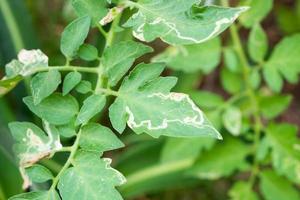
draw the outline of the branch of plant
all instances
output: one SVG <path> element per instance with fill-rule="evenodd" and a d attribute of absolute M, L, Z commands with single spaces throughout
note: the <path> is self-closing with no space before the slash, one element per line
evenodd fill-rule
<path fill-rule="evenodd" d="M 243 78 L 246 86 L 246 90 L 251 101 L 252 106 L 254 110 L 253 112 L 254 124 L 254 140 L 253 147 L 254 161 L 251 172 L 250 183 L 253 186 L 254 183 L 256 178 L 259 171 L 259 162 L 257 159 L 256 154 L 260 141 L 260 137 L 262 129 L 262 122 L 259 110 L 260 110 L 256 97 L 255 92 L 251 86 L 249 80 L 249 72 L 250 68 L 246 54 L 243 48 L 242 44 L 237 28 L 235 24 L 232 24 L 230 28 L 230 34 L 237 54 L 241 62 L 243 69 Z M 228 7 L 229 5 L 228 0 L 221 0 L 222 5 Z"/>
<path fill-rule="evenodd" d="M 55 189 L 57 185 L 59 180 L 62 175 L 69 167 L 72 163 L 75 155 L 77 151 L 79 146 L 79 142 L 81 134 L 81 133 L 80 129 L 77 135 L 74 143 L 71 147 L 67 147 L 70 149 L 70 154 L 66 162 L 60 171 L 54 179 L 53 178 L 52 184 L 50 188 L 50 191 Z"/>

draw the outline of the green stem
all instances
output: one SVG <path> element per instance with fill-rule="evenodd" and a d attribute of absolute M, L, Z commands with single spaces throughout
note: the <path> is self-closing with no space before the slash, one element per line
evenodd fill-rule
<path fill-rule="evenodd" d="M 105 93 L 106 95 L 119 96 L 119 93 L 116 91 L 114 91 L 108 88 L 109 89 L 102 88 L 98 88 L 96 92 L 101 93 Z"/>
<path fill-rule="evenodd" d="M 81 134 L 81 131 L 78 132 L 80 133 L 78 133 L 75 141 L 73 145 L 70 149 L 70 154 L 66 162 L 60 171 L 57 175 L 53 180 L 52 184 L 50 188 L 50 190 L 55 190 L 56 187 L 60 178 L 65 171 L 69 168 L 72 163 L 73 160 L 79 146 L 79 142 Z"/>
<path fill-rule="evenodd" d="M 104 37 L 107 41 L 108 34 L 99 23 L 97 26 L 100 32 Z"/>
<path fill-rule="evenodd" d="M 33 73 L 41 72 L 45 72 L 50 70 L 67 71 L 75 71 L 89 73 L 93 73 L 98 74 L 98 69 L 96 67 L 92 68 L 90 67 L 74 66 L 49 66 L 51 67 L 37 68 Z"/>
<path fill-rule="evenodd" d="M 259 172 L 259 162 L 257 159 L 256 154 L 260 141 L 260 137 L 263 126 L 262 124 L 262 120 L 260 114 L 260 110 L 259 105 L 256 98 L 255 92 L 252 88 L 249 81 L 249 71 L 250 67 L 240 39 L 239 34 L 237 28 L 235 24 L 232 24 L 230 28 L 230 32 L 234 47 L 243 67 L 243 76 L 246 87 L 247 92 L 254 110 L 253 114 L 254 122 L 254 139 L 253 146 L 254 162 L 252 167 L 250 180 L 250 184 L 253 185 L 257 176 Z M 223 6 L 224 6 L 228 7 L 229 5 L 228 0 L 221 0 Z"/>

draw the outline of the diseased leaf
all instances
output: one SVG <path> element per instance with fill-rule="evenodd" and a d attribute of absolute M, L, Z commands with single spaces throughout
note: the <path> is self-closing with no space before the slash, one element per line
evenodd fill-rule
<path fill-rule="evenodd" d="M 241 142 L 237 139 L 231 138 L 225 138 L 223 143 L 216 145 L 212 150 L 203 153 L 193 166 L 188 172 L 189 175 L 195 176 L 202 179 L 210 179 L 214 180 L 225 176 L 229 176 L 237 170 L 244 170 L 248 168 L 248 164 L 246 161 L 246 157 L 250 152 L 250 148 L 245 144 Z"/>
<path fill-rule="evenodd" d="M 57 88 L 61 82 L 61 76 L 58 70 L 51 70 L 47 72 L 43 72 L 39 73 L 32 78 L 30 86 L 31 88 L 33 99 L 35 105 L 39 104 L 42 100 L 51 95 Z"/>
<path fill-rule="evenodd" d="M 63 96 L 59 93 L 55 93 L 42 101 L 39 105 L 34 105 L 33 101 L 33 97 L 30 96 L 23 99 L 24 102 L 28 107 L 31 111 L 41 118 L 44 119 L 50 123 L 56 125 L 61 125 L 69 123 L 75 116 L 78 112 L 79 108 L 78 109 L 78 104 L 75 98 L 70 95 Z"/>
<path fill-rule="evenodd" d="M 9 124 L 9 128 L 11 132 L 13 137 L 17 143 L 14 146 L 14 150 L 18 157 L 19 161 L 20 171 L 24 180 L 23 188 L 27 188 L 32 184 L 25 172 L 25 168 L 31 166 L 37 162 L 41 159 L 48 156 L 52 153 L 62 148 L 60 141 L 59 134 L 56 128 L 48 123 L 49 122 L 44 121 L 44 130 L 46 131 L 47 135 L 40 128 L 33 124 L 28 122 L 13 122 Z"/>
<path fill-rule="evenodd" d="M 284 38 L 275 48 L 270 58 L 263 67 L 263 74 L 266 81 L 268 85 L 272 90 L 276 92 L 280 92 L 282 88 L 283 84 L 283 78 L 287 80 L 290 83 L 294 84 L 298 82 L 298 76 L 300 72 L 300 61 L 299 57 L 300 53 L 300 46 L 298 45 L 300 42 L 300 34 L 295 34 L 295 35 Z"/>
<path fill-rule="evenodd" d="M 167 0 L 163 1 L 159 0 L 141 0 L 136 3 L 129 3 L 138 8 L 138 12 L 133 15 L 126 23 L 125 26 L 133 28 L 133 35 L 140 40 L 149 42 L 159 37 L 160 38 L 167 43 L 172 44 L 188 44 L 201 43 L 213 38 L 223 31 L 243 12 L 248 8 L 243 7 L 237 8 L 227 8 L 212 6 L 200 7 L 196 5 L 200 1 L 196 0 L 179 0 L 181 1 Z"/>
<path fill-rule="evenodd" d="M 261 179 L 260 188 L 263 195 L 266 200 L 288 200 L 286 199 L 293 200 L 298 200 L 300 199 L 300 195 L 298 191 L 294 188 L 292 184 L 285 179 L 274 172 L 274 171 L 269 170 L 261 173 L 260 177 Z"/>
<path fill-rule="evenodd" d="M 240 16 L 240 21 L 244 26 L 248 28 L 252 27 L 255 23 L 258 23 L 264 19 L 268 14 L 271 10 L 273 6 L 273 0 L 244 0 L 241 5 L 245 6 L 249 6 L 250 8 L 249 10 Z"/>
<path fill-rule="evenodd" d="M 81 133 L 81 137 L 79 143 L 80 147 L 87 151 L 95 151 L 103 153 L 103 152 L 112 150 L 124 147 L 124 145 L 115 135 L 109 128 L 100 125 L 95 123 L 89 123 L 82 128 Z"/>
<path fill-rule="evenodd" d="M 38 191 L 26 193 L 21 194 L 14 196 L 8 199 L 11 200 L 61 200 L 58 194 L 55 190 L 50 190 L 52 191 Z"/>
<path fill-rule="evenodd" d="M 289 124 L 280 124 L 276 125 L 272 123 L 267 129 L 267 142 L 264 144 L 268 144 L 271 149 L 272 160 L 273 166 L 276 172 L 280 175 L 284 175 L 290 180 L 298 184 L 300 183 L 300 140 L 297 136 L 297 127 Z"/>
<path fill-rule="evenodd" d="M 274 118 L 278 116 L 287 109 L 291 102 L 292 98 L 292 96 L 288 95 L 274 95 L 272 96 L 261 96 L 259 99 L 259 103 L 261 110 L 262 113 L 265 118 L 270 119 Z"/>
<path fill-rule="evenodd" d="M 61 51 L 67 58 L 71 59 L 76 56 L 78 51 L 80 47 L 84 42 L 88 34 L 91 22 L 91 19 L 88 15 L 87 17 L 85 12 L 85 16 L 80 17 L 75 20 L 68 25 L 64 30 L 61 37 L 61 43 L 60 47 Z"/>
<path fill-rule="evenodd" d="M 201 70 L 205 73 L 209 73 L 219 64 L 221 56 L 221 43 L 220 38 L 216 38 L 201 44 L 196 44 L 184 46 L 172 46 L 168 47 L 165 51 L 152 59 L 152 61 L 157 62 L 165 62 L 170 69 L 178 70 L 190 73 Z"/>
<path fill-rule="evenodd" d="M 224 125 L 227 130 L 233 135 L 236 136 L 240 135 L 242 127 L 242 114 L 240 109 L 236 107 L 232 106 L 229 106 L 224 112 L 222 116 Z"/>
<path fill-rule="evenodd" d="M 268 50 L 268 39 L 266 34 L 260 25 L 261 24 L 257 24 L 251 29 L 250 36 L 248 42 L 248 51 L 251 58 L 253 60 L 260 63 L 263 62 L 265 57 Z"/>
<path fill-rule="evenodd" d="M 98 52 L 97 48 L 89 44 L 83 44 L 79 49 L 78 54 L 81 59 L 88 61 L 92 61 L 97 59 L 98 57 Z"/>
<path fill-rule="evenodd" d="M 105 72 L 108 77 L 109 83 L 111 86 L 115 86 L 121 78 L 125 75 L 132 65 L 136 59 L 144 54 L 151 52 L 152 52 L 152 48 L 137 42 L 129 41 L 124 41 L 126 42 L 121 42 L 114 45 L 106 49 L 104 52 L 102 60 L 104 68 L 105 68 L 106 72 Z"/>
<path fill-rule="evenodd" d="M 8 78 L 12 78 L 17 76 L 18 75 L 25 76 L 23 77 L 28 76 L 34 73 L 36 69 L 48 67 L 48 57 L 40 50 L 39 49 L 35 50 L 26 50 L 24 49 L 19 52 L 18 56 L 18 60 L 13 60 L 5 66 L 6 76 Z"/>
<path fill-rule="evenodd" d="M 98 25 L 99 21 L 107 14 L 108 10 L 106 7 L 106 2 L 102 0 L 72 0 L 72 5 L 76 12 L 78 16 L 82 17 L 83 16 L 88 15 L 92 20 L 91 22 L 93 27 Z"/>
<path fill-rule="evenodd" d="M 62 176 L 59 182 L 58 187 L 61 196 L 63 200 L 85 199 L 89 199 L 106 200 L 110 199 L 117 200 L 122 200 L 121 196 L 115 188 L 117 186 L 124 184 L 126 180 L 122 174 L 116 170 L 110 167 L 111 159 L 106 158 L 100 159 L 98 154 L 96 154 L 80 151 L 76 156 L 74 160 L 74 166 L 65 171 Z"/>
<path fill-rule="evenodd" d="M 221 135 L 212 126 L 203 113 L 186 94 L 169 92 L 171 88 L 163 87 L 154 89 L 152 86 L 148 92 L 149 85 L 154 84 L 157 78 L 164 68 L 163 64 L 155 63 L 150 64 L 139 64 L 123 82 L 119 90 L 117 99 L 110 109 L 110 118 L 114 128 L 120 132 L 124 130 L 126 122 L 130 128 L 134 130 L 137 134 L 146 133 L 154 137 L 158 137 L 162 135 L 177 137 L 186 137 L 209 136 L 221 139 Z M 167 85 L 173 87 L 172 83 Z"/>
<path fill-rule="evenodd" d="M 64 80 L 63 85 L 63 96 L 67 95 L 72 89 L 78 85 L 81 80 L 82 76 L 81 73 L 77 72 L 71 72 L 67 74 Z"/>
<path fill-rule="evenodd" d="M 240 182 L 236 182 L 231 189 L 230 188 L 229 195 L 231 200 L 259 200 L 259 199 L 257 195 L 252 189 L 250 184 L 246 182 L 238 181 Z"/>
<path fill-rule="evenodd" d="M 84 80 L 83 80 L 75 87 L 77 88 L 75 88 L 77 92 L 84 94 L 85 94 L 92 91 L 92 86 L 91 82 Z"/>
<path fill-rule="evenodd" d="M 38 164 L 36 164 L 32 166 L 25 169 L 25 172 L 28 176 L 30 180 L 34 182 L 39 183 L 45 182 L 52 179 L 53 177 L 52 172 L 51 174 L 50 170 L 43 166 Z"/>
<path fill-rule="evenodd" d="M 84 124 L 86 123 L 93 117 L 103 109 L 105 105 L 106 101 L 106 100 L 105 96 L 97 94 L 93 94 L 86 99 L 84 100 L 83 105 L 80 110 L 76 120 L 76 125 Z"/>

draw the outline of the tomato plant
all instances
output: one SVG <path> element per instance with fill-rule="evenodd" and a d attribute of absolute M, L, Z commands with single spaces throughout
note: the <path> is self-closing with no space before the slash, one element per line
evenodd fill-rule
<path fill-rule="evenodd" d="M 268 36 L 261 23 L 273 7 L 273 0 L 258 0 L 242 1 L 231 7 L 228 0 L 221 0 L 219 5 L 212 5 L 210 1 L 188 0 L 114 0 L 72 0 L 66 3 L 72 14 L 67 26 L 60 32 L 60 51 L 64 58 L 55 60 L 39 49 L 26 50 L 11 12 L 13 3 L 2 0 L 0 4 L 3 19 L 11 34 L 17 57 L 5 64 L 5 74 L 0 82 L 0 94 L 8 96 L 24 84 L 28 94 L 22 96 L 23 105 L 35 116 L 29 120 L 14 121 L 14 116 L 1 121 L 7 123 L 14 142 L 13 148 L 19 174 L 5 147 L 0 152 L 4 164 L 2 171 L 6 171 L 12 165 L 11 172 L 0 179 L 0 198 L 13 200 L 24 199 L 89 199 L 111 200 L 135 198 L 144 194 L 154 195 L 153 199 L 179 199 L 175 190 L 197 188 L 204 184 L 208 189 L 204 195 L 196 194 L 196 199 L 219 199 L 248 200 L 264 199 L 268 200 L 299 199 L 300 167 L 300 141 L 297 136 L 298 126 L 276 120 L 288 107 L 292 100 L 292 95 L 282 93 L 284 83 L 297 84 L 300 71 L 300 35 L 296 33 L 284 37 L 273 46 L 269 45 Z M 199 83 L 214 73 L 218 74 L 223 94 L 199 88 Z M 213 193 L 222 189 L 215 189 L 209 183 L 217 184 L 222 178 L 226 179 L 226 191 Z M 15 187 L 11 190 L 3 186 L 15 179 Z M 2 96 L 4 114 L 9 116 L 12 112 L 5 108 L 6 102 Z M 156 43 L 167 46 L 159 51 L 155 47 Z M 21 193 L 20 176 L 22 180 L 22 188 L 29 191 Z M 248 32 L 247 37 L 241 34 L 241 29 Z M 219 35 L 228 28 L 227 35 Z"/>

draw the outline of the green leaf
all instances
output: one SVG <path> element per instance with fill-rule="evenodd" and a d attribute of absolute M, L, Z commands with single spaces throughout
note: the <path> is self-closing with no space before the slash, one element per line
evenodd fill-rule
<path fill-rule="evenodd" d="M 259 88 L 261 84 L 262 80 L 260 72 L 260 70 L 256 68 L 252 68 L 250 72 L 249 78 L 249 82 L 253 89 L 255 90 Z"/>
<path fill-rule="evenodd" d="M 8 78 L 12 78 L 17 76 L 18 75 L 25 76 L 23 77 L 28 76 L 34 73 L 36 69 L 48 67 L 48 57 L 40 50 L 39 49 L 35 50 L 28 50 L 22 49 L 18 54 L 18 60 L 13 60 L 5 66 L 6 76 Z"/>
<path fill-rule="evenodd" d="M 261 110 L 262 113 L 265 118 L 270 119 L 274 118 L 278 116 L 287 109 L 290 104 L 292 100 L 292 96 L 288 95 L 274 95 L 272 96 L 261 96 L 259 99 L 259 103 Z"/>
<path fill-rule="evenodd" d="M 109 83 L 111 86 L 115 86 L 121 78 L 125 75 L 132 65 L 137 58 L 145 54 L 153 51 L 151 47 L 143 45 L 143 44 L 131 41 L 124 41 L 111 46 L 105 50 L 102 59 L 103 65 L 106 70 L 106 72 L 105 72 L 108 77 Z"/>
<path fill-rule="evenodd" d="M 74 160 L 74 166 L 70 168 L 63 173 L 59 182 L 58 187 L 61 196 L 63 200 L 85 199 L 89 199 L 106 200 L 110 199 L 117 200 L 122 200 L 121 196 L 115 188 L 115 187 L 123 184 L 126 180 L 122 174 L 116 170 L 110 167 L 111 159 L 106 158 L 100 159 L 98 154 L 96 154 L 85 152 L 78 152 Z"/>
<path fill-rule="evenodd" d="M 84 80 L 83 80 L 75 87 L 77 88 L 75 88 L 77 92 L 84 94 L 85 94 L 92 91 L 92 86 L 91 82 Z"/>
<path fill-rule="evenodd" d="M 33 99 L 35 105 L 39 104 L 42 100 L 51 95 L 57 88 L 61 82 L 61 76 L 59 72 L 60 71 L 54 70 L 49 70 L 51 71 L 39 73 L 32 78 L 30 86 L 31 88 Z"/>
<path fill-rule="evenodd" d="M 214 180 L 225 176 L 229 176 L 237 170 L 244 170 L 248 168 L 248 164 L 246 161 L 246 157 L 250 152 L 250 148 L 237 139 L 226 137 L 228 138 L 224 138 L 224 142 L 217 145 L 211 150 L 202 154 L 198 160 L 194 165 L 188 172 L 189 175 L 195 176 L 202 179 L 210 179 Z"/>
<path fill-rule="evenodd" d="M 216 38 L 201 44 L 196 44 L 184 46 L 172 46 L 168 47 L 165 51 L 152 59 L 152 61 L 157 62 L 165 62 L 171 69 L 183 71 L 187 73 L 190 73 L 201 70 L 205 73 L 210 73 L 220 63 L 221 53 L 221 43 L 220 38 Z"/>
<path fill-rule="evenodd" d="M 231 94 L 235 94 L 241 91 L 243 87 L 243 82 L 242 77 L 240 74 L 231 72 L 231 71 L 225 68 L 223 68 L 221 72 L 221 82 L 223 87 L 227 92 Z"/>
<path fill-rule="evenodd" d="M 52 191 L 38 191 L 26 193 L 21 194 L 14 196 L 8 199 L 11 200 L 60 200 L 60 198 L 58 194 L 55 190 L 50 190 Z"/>
<path fill-rule="evenodd" d="M 33 101 L 33 97 L 29 96 L 24 98 L 23 100 L 24 102 L 28 107 L 31 111 L 41 118 L 44 119 L 50 123 L 56 125 L 61 125 L 69 123 L 75 116 L 78 112 L 79 108 L 78 109 L 78 104 L 76 100 L 73 96 L 69 95 L 63 96 L 59 93 L 55 93 L 42 101 L 39 105 L 34 105 Z"/>
<path fill-rule="evenodd" d="M 85 99 L 77 117 L 76 122 L 75 124 L 78 125 L 87 123 L 87 122 L 104 108 L 106 101 L 106 100 L 105 96 L 97 94 L 94 94 Z"/>
<path fill-rule="evenodd" d="M 192 91 L 194 92 L 190 92 L 191 97 L 200 108 L 205 109 L 213 109 L 222 105 L 224 102 L 223 98 L 221 96 L 211 92 L 207 91 Z"/>
<path fill-rule="evenodd" d="M 213 128 L 202 112 L 186 94 L 178 93 L 170 93 L 170 89 L 175 85 L 173 79 L 168 79 L 172 82 L 169 84 L 163 85 L 157 88 L 151 87 L 152 83 L 157 86 L 157 78 L 165 67 L 159 63 L 154 63 L 150 64 L 140 64 L 131 72 L 129 76 L 125 78 L 118 92 L 118 96 L 115 103 L 110 108 L 110 119 L 114 128 L 121 133 L 126 126 L 126 122 L 131 129 L 138 134 L 146 133 L 154 137 L 158 137 L 162 135 L 168 136 L 179 137 L 211 136 L 220 139 L 221 135 Z"/>
<path fill-rule="evenodd" d="M 81 80 L 82 76 L 81 73 L 77 72 L 72 72 L 68 73 L 64 79 L 63 86 L 63 96 L 67 95 L 72 89 L 78 85 Z"/>
<path fill-rule="evenodd" d="M 22 79 L 22 77 L 20 76 L 16 76 L 16 77 L 8 79 L 4 79 L 0 80 L 0 97 L 4 96 L 6 94 L 10 91 L 17 86 L 17 85 Z"/>
<path fill-rule="evenodd" d="M 245 6 L 249 6 L 250 8 L 249 10 L 240 16 L 240 21 L 245 27 L 249 28 L 253 26 L 253 25 L 262 21 L 268 14 L 271 10 L 273 6 L 273 0 L 244 0 L 242 4 L 241 5 Z"/>
<path fill-rule="evenodd" d="M 109 128 L 100 125 L 95 123 L 90 123 L 86 125 L 81 129 L 81 135 L 79 143 L 80 147 L 87 151 L 95 151 L 103 153 L 103 152 L 121 148 L 125 146 L 124 145 L 115 135 Z"/>
<path fill-rule="evenodd" d="M 276 92 L 280 92 L 282 88 L 283 84 L 282 77 L 290 83 L 294 84 L 298 82 L 298 76 L 300 72 L 300 62 L 299 57 L 300 53 L 300 46 L 298 45 L 300 41 L 300 34 L 295 34 L 295 35 L 284 38 L 275 48 L 270 58 L 263 67 L 263 74 L 266 81 L 268 85 L 272 90 Z"/>
<path fill-rule="evenodd" d="M 60 47 L 61 51 L 67 58 L 71 59 L 76 56 L 78 51 L 80 47 L 84 42 L 88 34 L 91 22 L 91 18 L 90 17 L 85 15 L 85 16 L 80 17 L 75 20 L 68 25 L 64 30 L 61 37 L 61 43 Z"/>
<path fill-rule="evenodd" d="M 266 34 L 260 24 L 255 24 L 251 30 L 248 42 L 248 51 L 250 56 L 252 60 L 259 63 L 263 62 L 268 50 L 268 39 Z"/>
<path fill-rule="evenodd" d="M 53 176 L 50 170 L 43 166 L 38 164 L 36 164 L 32 166 L 25 169 L 26 173 L 29 177 L 31 181 L 38 183 L 46 182 L 47 181 L 52 179 L 53 177 Z"/>
<path fill-rule="evenodd" d="M 230 48 L 225 48 L 224 51 L 224 57 L 225 67 L 227 68 L 232 72 L 240 72 L 241 70 L 241 64 L 236 52 L 234 48 L 232 47 L 228 47 Z"/>
<path fill-rule="evenodd" d="M 60 141 L 59 134 L 56 128 L 48 123 L 49 122 L 44 121 L 44 130 L 46 131 L 47 135 L 40 128 L 33 124 L 28 122 L 13 122 L 9 124 L 9 128 L 11 132 L 13 137 L 17 143 L 14 146 L 14 150 L 18 157 L 19 161 L 20 171 L 24 180 L 23 188 L 28 188 L 31 183 L 28 176 L 26 175 L 25 170 L 26 167 L 30 167 L 41 159 L 48 156 L 57 150 L 62 148 Z"/>
<path fill-rule="evenodd" d="M 300 140 L 297 136 L 297 127 L 292 125 L 286 124 L 280 124 L 276 125 L 272 123 L 267 129 L 267 138 L 268 142 L 267 143 L 271 149 L 272 161 L 274 168 L 279 175 L 284 175 L 290 180 L 298 184 L 300 183 L 300 156 L 299 152 L 300 148 Z"/>
<path fill-rule="evenodd" d="M 231 189 L 230 188 L 229 195 L 231 200 L 259 200 L 259 199 L 257 195 L 252 189 L 250 184 L 246 182 L 238 181 L 240 182 L 236 182 Z"/>
<path fill-rule="evenodd" d="M 225 127 L 232 135 L 236 136 L 240 135 L 242 126 L 242 113 L 240 109 L 236 107 L 232 106 L 228 107 L 227 107 L 222 116 L 223 122 Z"/>
<path fill-rule="evenodd" d="M 298 192 L 296 188 L 294 188 L 292 184 L 285 179 L 274 172 L 275 171 L 267 170 L 269 171 L 264 171 L 260 176 L 261 180 L 260 187 L 262 194 L 266 200 L 299 200 L 300 198 L 299 192 Z"/>
<path fill-rule="evenodd" d="M 161 154 L 161 162 L 170 162 L 174 161 L 190 159 L 195 160 L 204 150 L 208 150 L 212 148 L 215 144 L 215 140 L 211 138 L 195 138 L 191 139 L 173 138 L 168 138 L 165 144 L 162 149 Z"/>
<path fill-rule="evenodd" d="M 57 127 L 58 130 L 60 135 L 64 137 L 69 138 L 75 136 L 76 134 L 75 118 L 72 120 L 67 124 L 62 125 L 58 126 Z"/>
<path fill-rule="evenodd" d="M 89 44 L 84 44 L 80 46 L 78 53 L 79 57 L 84 60 L 88 61 L 92 61 L 97 59 L 98 57 L 98 52 L 97 48 Z"/>
<path fill-rule="evenodd" d="M 159 37 L 160 38 L 167 43 L 175 45 L 176 44 L 188 44 L 201 43 L 213 38 L 223 31 L 243 12 L 248 8 L 243 7 L 237 8 L 228 8 L 213 6 L 200 7 L 196 5 L 200 1 L 196 0 L 182 0 L 178 1 L 168 0 L 163 1 L 157 0 L 141 0 L 136 3 L 131 2 L 132 5 L 138 8 L 138 12 L 133 15 L 126 23 L 125 26 L 133 28 L 133 35 L 140 40 L 149 42 Z"/>
<path fill-rule="evenodd" d="M 82 16 L 89 15 L 89 16 L 92 20 L 91 22 L 93 27 L 98 25 L 100 20 L 107 14 L 108 10 L 106 7 L 106 2 L 102 0 L 72 0 L 72 5 L 76 12 L 78 16 Z"/>

